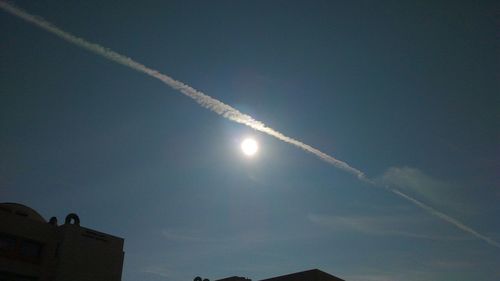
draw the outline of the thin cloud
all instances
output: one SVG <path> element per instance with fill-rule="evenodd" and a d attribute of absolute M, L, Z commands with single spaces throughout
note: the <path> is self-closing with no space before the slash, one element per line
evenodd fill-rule
<path fill-rule="evenodd" d="M 163 277 L 169 278 L 172 277 L 172 270 L 166 266 L 162 266 L 156 265 L 158 266 L 148 266 L 139 271 L 142 271 L 140 272 L 157 275 Z"/>
<path fill-rule="evenodd" d="M 243 113 L 232 107 L 189 86 L 127 57 L 109 49 L 76 36 L 59 28 L 40 17 L 32 15 L 25 11 L 15 6 L 4 1 L 0 1 L 0 8 L 40 28 L 57 36 L 62 39 L 103 57 L 107 59 L 123 65 L 157 79 L 195 101 L 201 106 L 210 110 L 232 121 L 245 125 L 309 152 L 330 164 L 344 171 L 354 175 L 360 180 L 373 185 L 378 186 L 374 181 L 366 177 L 364 173 L 344 162 L 294 138 L 289 137 L 278 131 L 266 126 L 263 122 L 259 121 L 248 115 Z M 480 234 L 476 231 L 458 221 L 411 197 L 398 190 L 386 187 L 389 190 L 395 194 L 413 203 L 424 210 L 456 226 L 460 229 L 469 233 L 495 247 L 500 248 L 500 244 L 492 239 Z"/>
<path fill-rule="evenodd" d="M 400 280 L 396 278 L 396 277 L 388 275 L 350 275 L 352 276 L 348 276 L 349 281 L 350 280 L 357 281 L 393 281 Z"/>
<path fill-rule="evenodd" d="M 363 233 L 368 235 L 387 236 L 396 236 L 419 239 L 434 240 L 470 240 L 470 238 L 463 236 L 453 236 L 449 235 L 422 233 L 415 230 L 418 229 L 430 229 L 425 226 L 430 221 L 417 218 L 418 217 L 407 215 L 361 215 L 355 216 L 351 215 L 345 216 L 334 216 L 315 214 L 309 214 L 307 217 L 309 221 L 319 226 L 327 228 L 333 231 L 353 231 Z"/>
<path fill-rule="evenodd" d="M 286 240 L 300 240 L 306 238 L 303 234 L 284 232 L 278 235 L 266 228 L 258 229 L 260 228 L 247 229 L 247 230 L 235 233 L 222 233 L 206 232 L 201 229 L 194 229 L 166 228 L 161 230 L 162 237 L 170 241 L 178 243 L 187 243 L 191 244 L 195 243 L 204 244 L 211 244 L 218 245 L 232 243 L 242 246 L 246 246 L 250 245 L 251 247 Z"/>
<path fill-rule="evenodd" d="M 376 181 L 380 184 L 396 187 L 401 191 L 408 195 L 410 194 L 414 197 L 423 199 L 427 202 L 447 208 L 457 212 L 471 213 L 473 209 L 469 203 L 463 201 L 463 198 L 466 198 L 464 186 L 459 184 L 441 180 L 428 175 L 422 171 L 418 169 L 410 167 L 391 167 L 385 171 L 385 173 Z"/>
<path fill-rule="evenodd" d="M 400 281 L 399 276 L 395 276 L 384 274 L 374 274 L 372 275 L 368 274 L 366 275 L 350 275 L 346 277 L 348 280 L 357 281 Z M 407 278 L 404 279 L 407 280 Z"/>
<path fill-rule="evenodd" d="M 346 280 L 355 281 L 401 281 L 399 280 L 414 281 L 431 280 L 434 278 L 433 274 L 427 272 L 411 270 L 404 271 L 391 273 L 386 272 L 382 273 L 378 272 L 371 273 L 350 275 L 346 276 Z"/>
<path fill-rule="evenodd" d="M 434 260 L 430 262 L 431 266 L 441 269 L 452 269 L 456 270 L 466 268 L 471 268 L 476 266 L 476 264 L 472 262 L 463 260 Z"/>

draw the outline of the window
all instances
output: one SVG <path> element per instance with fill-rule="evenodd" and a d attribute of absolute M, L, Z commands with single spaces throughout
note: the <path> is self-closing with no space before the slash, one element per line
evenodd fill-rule
<path fill-rule="evenodd" d="M 13 237 L 8 235 L 2 234 L 0 234 L 0 253 L 8 254 L 14 252 L 16 247 L 16 239 Z"/>
<path fill-rule="evenodd" d="M 33 258 L 38 258 L 41 256 L 42 244 L 41 244 L 37 242 L 26 240 L 21 241 L 20 253 L 22 257 Z"/>
<path fill-rule="evenodd" d="M 0 255 L 14 260 L 18 260 L 26 262 L 38 264 L 41 260 L 42 252 L 43 248 L 43 244 L 35 241 L 0 233 Z M 0 281 L 4 281 L 4 280 L 0 278 Z"/>

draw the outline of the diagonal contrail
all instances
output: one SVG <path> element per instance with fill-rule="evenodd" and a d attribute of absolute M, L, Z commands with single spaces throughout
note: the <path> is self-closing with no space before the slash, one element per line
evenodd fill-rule
<path fill-rule="evenodd" d="M 111 60 L 158 79 L 174 89 L 193 99 L 202 106 L 232 121 L 246 125 L 254 129 L 265 133 L 283 141 L 289 143 L 315 155 L 325 161 L 330 163 L 343 170 L 360 177 L 365 177 L 362 172 L 350 166 L 345 162 L 339 160 L 317 149 L 295 139 L 287 136 L 267 126 L 263 123 L 246 114 L 242 113 L 236 109 L 195 89 L 185 84 L 146 66 L 114 51 L 76 36 L 57 27 L 42 18 L 32 15 L 25 11 L 4 1 L 0 1 L 0 7 L 14 15 L 47 31 L 54 34 L 63 39 L 80 47 Z"/>
<path fill-rule="evenodd" d="M 462 230 L 471 234 L 493 246 L 500 248 L 500 244 L 494 240 L 486 236 L 481 234 L 469 227 L 457 220 L 431 207 L 416 199 L 411 197 L 396 189 L 392 188 L 386 186 L 386 188 L 395 194 L 411 202 L 422 209 L 435 216 L 453 225 Z"/>
<path fill-rule="evenodd" d="M 263 123 L 244 113 L 183 83 L 144 65 L 116 52 L 97 44 L 76 36 L 59 28 L 40 17 L 31 14 L 7 2 L 0 0 L 0 8 L 65 40 L 105 58 L 146 74 L 159 80 L 176 90 L 191 98 L 200 105 L 228 119 L 238 123 L 243 124 L 300 148 L 314 155 L 338 168 L 356 176 L 362 181 L 373 185 L 378 186 L 374 181 L 366 177 L 364 173 L 344 162 L 296 139 L 287 136 L 282 133 L 267 126 Z M 435 216 L 480 239 L 500 249 L 500 244 L 492 239 L 479 233 L 455 219 L 395 189 L 386 187 L 389 191 L 411 202 L 422 209 Z"/>

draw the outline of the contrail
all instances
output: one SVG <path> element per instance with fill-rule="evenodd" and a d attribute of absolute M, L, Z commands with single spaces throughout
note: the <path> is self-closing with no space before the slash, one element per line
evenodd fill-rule
<path fill-rule="evenodd" d="M 479 233 L 471 228 L 465 225 L 459 221 L 431 207 L 425 204 L 420 201 L 409 196 L 396 189 L 392 188 L 386 186 L 387 189 L 401 197 L 409 201 L 431 214 L 453 225 L 462 230 L 471 234 L 493 246 L 500 248 L 500 243 L 499 243 L 492 239 Z"/>
<path fill-rule="evenodd" d="M 146 74 L 159 80 L 176 90 L 196 101 L 200 105 L 230 120 L 250 127 L 258 131 L 265 133 L 278 139 L 293 145 L 313 154 L 338 168 L 354 175 L 362 181 L 377 186 L 375 182 L 366 177 L 363 172 L 351 166 L 345 162 L 337 159 L 309 145 L 288 136 L 267 126 L 263 123 L 244 113 L 183 83 L 144 65 L 116 52 L 97 44 L 76 36 L 59 28 L 40 17 L 31 14 L 11 4 L 0 0 L 0 8 L 65 40 L 105 58 Z M 492 239 L 481 234 L 453 218 L 395 189 L 389 188 L 387 189 L 409 201 L 431 214 L 486 242 L 500 249 L 500 244 Z"/>
<path fill-rule="evenodd" d="M 195 100 L 200 105 L 232 121 L 246 125 L 254 129 L 265 133 L 283 141 L 289 143 L 315 155 L 325 161 L 345 171 L 362 178 L 365 175 L 360 171 L 352 167 L 345 162 L 339 160 L 319 150 L 293 138 L 287 136 L 267 126 L 262 122 L 256 120 L 250 116 L 241 112 L 234 108 L 191 87 L 166 75 L 159 72 L 114 51 L 76 36 L 57 27 L 42 18 L 32 15 L 21 9 L 3 1 L 0 1 L 0 7 L 12 14 L 21 18 L 67 41 L 108 59 L 158 79 L 172 88 Z"/>

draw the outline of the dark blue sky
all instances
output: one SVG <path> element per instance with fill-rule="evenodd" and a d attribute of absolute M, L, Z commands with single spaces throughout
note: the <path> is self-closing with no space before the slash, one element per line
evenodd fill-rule
<path fill-rule="evenodd" d="M 255 280 L 316 267 L 350 281 L 389 280 L 496 280 L 500 274 L 500 250 L 436 218 L 389 192 L 366 184 L 299 149 L 213 114 L 156 80 L 78 48 L 3 11 L 0 20 L 0 201 L 14 201 L 33 207 L 46 217 L 63 217 L 71 211 L 79 214 L 83 225 L 125 238 L 124 281 L 190 280 L 197 275 L 214 279 L 235 275 L 247 276 Z M 251 115 L 278 130 L 345 161 L 374 178 L 391 185 L 448 214 L 494 240 L 500 241 L 499 118 L 498 46 L 495 13 L 500 7 L 492 1 L 407 1 L 60 1 L 12 1 L 16 4 L 74 34 L 107 47 L 184 82 Z M 247 160 L 239 150 L 240 139 L 252 135 L 260 142 L 259 155 Z"/>

